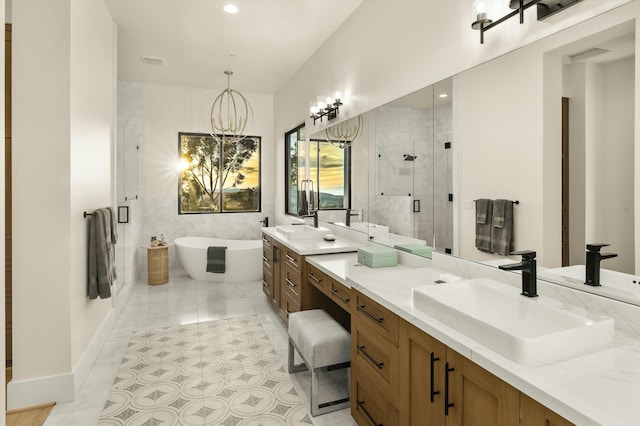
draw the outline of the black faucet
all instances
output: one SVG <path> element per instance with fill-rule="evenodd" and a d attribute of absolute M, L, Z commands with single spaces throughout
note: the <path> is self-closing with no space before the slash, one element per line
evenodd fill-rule
<path fill-rule="evenodd" d="M 263 224 L 263 227 L 269 227 L 269 219 L 268 217 L 264 217 L 264 219 L 260 221 L 259 222 Z"/>
<path fill-rule="evenodd" d="M 318 210 L 314 210 L 309 214 L 300 216 L 304 218 L 311 217 L 313 218 L 313 226 L 316 228 L 318 228 Z"/>
<path fill-rule="evenodd" d="M 358 216 L 358 213 L 351 213 L 355 210 L 349 209 L 345 209 L 346 213 L 346 217 L 345 222 L 346 226 L 350 226 L 352 216 Z"/>
<path fill-rule="evenodd" d="M 600 253 L 601 248 L 610 245 L 608 244 L 587 244 L 586 247 L 587 250 L 586 255 L 586 271 L 585 284 L 592 286 L 600 286 L 600 260 L 612 258 L 617 256 L 617 254 L 611 253 Z"/>
<path fill-rule="evenodd" d="M 521 295 L 532 298 L 538 296 L 537 289 L 536 255 L 535 251 L 524 250 L 524 251 L 511 252 L 510 255 L 521 255 L 523 260 L 519 263 L 506 265 L 499 265 L 500 269 L 513 271 L 514 270 L 522 270 L 522 290 Z"/>

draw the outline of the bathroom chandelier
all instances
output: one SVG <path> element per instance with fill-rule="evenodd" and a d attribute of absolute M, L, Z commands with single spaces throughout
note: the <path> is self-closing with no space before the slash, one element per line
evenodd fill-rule
<path fill-rule="evenodd" d="M 223 71 L 227 78 L 227 89 L 223 90 L 215 99 L 211 107 L 211 127 L 212 131 L 211 136 L 218 140 L 222 140 L 233 143 L 242 140 L 247 136 L 245 130 L 249 121 L 253 122 L 253 112 L 250 104 L 244 96 L 239 92 L 230 88 L 230 76 L 234 73 L 231 71 Z"/>
<path fill-rule="evenodd" d="M 342 149 L 349 147 L 360 135 L 362 131 L 362 119 L 359 114 L 355 119 L 350 119 L 330 127 L 325 130 L 327 139 L 327 141 Z"/>
<path fill-rule="evenodd" d="M 480 43 L 484 44 L 484 32 L 492 28 L 517 15 L 520 17 L 520 24 L 524 24 L 524 11 L 532 6 L 537 5 L 537 20 L 540 21 L 577 3 L 583 0 L 509 0 L 509 9 L 516 9 L 493 22 L 491 18 L 489 10 L 489 3 L 503 2 L 508 0 L 475 0 L 473 3 L 474 14 L 477 20 L 472 23 L 472 29 L 480 31 Z"/>

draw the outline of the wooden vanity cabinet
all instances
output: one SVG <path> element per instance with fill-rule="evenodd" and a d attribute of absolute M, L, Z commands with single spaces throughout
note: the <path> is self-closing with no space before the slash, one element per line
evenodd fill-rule
<path fill-rule="evenodd" d="M 416 327 L 404 320 L 400 320 L 400 404 L 399 408 L 400 424 L 407 425 L 479 425 L 568 426 L 572 424 L 552 411 L 533 400 L 510 385 Z M 449 407 L 445 409 L 447 402 Z"/>
<path fill-rule="evenodd" d="M 521 393 L 520 396 L 520 422 L 521 426 L 574 426 L 574 424 L 526 395 Z"/>
<path fill-rule="evenodd" d="M 278 260 L 279 245 L 272 238 L 265 234 L 263 234 L 263 258 L 263 291 L 274 308 L 277 311 L 279 305 L 280 295 L 280 264 Z"/>
<path fill-rule="evenodd" d="M 384 424 L 403 424 L 399 418 L 399 391 L 401 384 L 398 341 L 398 331 L 399 318 L 393 313 L 368 297 L 357 291 L 352 289 L 350 295 L 353 302 L 351 313 L 351 381 L 352 385 L 351 394 L 351 410 L 352 416 L 359 425 Z"/>
<path fill-rule="evenodd" d="M 299 254 L 278 242 L 267 234 L 263 233 L 263 291 L 282 320 L 288 325 L 288 313 L 300 311 L 302 307 L 302 283 L 304 260 L 304 256 Z"/>

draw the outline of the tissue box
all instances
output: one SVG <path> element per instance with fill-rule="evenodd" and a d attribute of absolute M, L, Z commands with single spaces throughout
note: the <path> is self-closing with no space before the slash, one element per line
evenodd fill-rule
<path fill-rule="evenodd" d="M 357 255 L 359 263 L 366 265 L 372 268 L 376 268 L 392 266 L 397 266 L 397 251 L 391 248 L 382 246 L 366 246 L 358 249 Z"/>
<path fill-rule="evenodd" d="M 395 248 L 401 250 L 414 254 L 431 259 L 432 255 L 433 248 L 425 245 L 408 243 L 409 244 L 401 244 L 395 245 Z"/>

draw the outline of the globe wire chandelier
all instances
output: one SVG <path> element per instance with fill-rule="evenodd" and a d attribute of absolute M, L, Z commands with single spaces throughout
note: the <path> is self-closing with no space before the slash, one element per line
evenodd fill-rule
<path fill-rule="evenodd" d="M 325 130 L 327 139 L 327 141 L 340 148 L 344 149 L 348 147 L 359 137 L 362 132 L 362 119 L 360 115 L 356 117 L 342 122 L 330 127 Z"/>
<path fill-rule="evenodd" d="M 248 135 L 245 131 L 249 122 L 253 123 L 253 113 L 251 105 L 245 97 L 239 92 L 230 88 L 230 76 L 234 73 L 228 70 L 223 72 L 227 77 L 227 88 L 220 93 L 215 99 L 211 108 L 211 127 L 212 131 L 211 136 L 217 140 L 234 143 L 243 139 Z"/>

